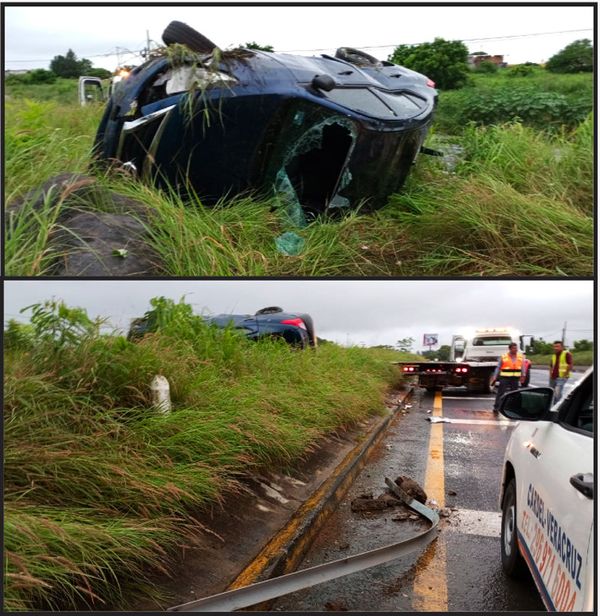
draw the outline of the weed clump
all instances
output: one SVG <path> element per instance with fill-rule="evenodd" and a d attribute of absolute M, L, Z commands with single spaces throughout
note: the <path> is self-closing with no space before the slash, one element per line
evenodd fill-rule
<path fill-rule="evenodd" d="M 31 325 L 10 324 L 5 339 L 6 370 L 4 387 L 5 606 L 12 610 L 122 608 L 148 590 L 148 576 L 158 569 L 167 572 L 176 547 L 188 545 L 203 531 L 195 516 L 206 506 L 239 489 L 245 475 L 254 470 L 288 468 L 314 448 L 321 437 L 383 410 L 385 393 L 397 379 L 388 357 L 362 348 L 343 349 L 331 343 L 314 350 L 298 351 L 275 339 L 251 342 L 232 329 L 210 327 L 185 304 L 157 298 L 152 305 L 156 331 L 135 342 L 117 334 L 106 334 L 82 311 L 53 300 L 33 307 Z M 156 373 L 166 376 L 171 384 L 173 411 L 167 415 L 153 409 L 149 384 Z"/>

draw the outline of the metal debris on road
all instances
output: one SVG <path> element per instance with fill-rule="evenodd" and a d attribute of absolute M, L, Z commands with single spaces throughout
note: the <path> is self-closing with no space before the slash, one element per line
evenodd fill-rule
<path fill-rule="evenodd" d="M 410 498 L 413 498 L 423 504 L 425 504 L 427 500 L 427 494 L 419 484 L 411 478 L 406 476 L 400 476 L 395 479 L 395 485 Z M 396 495 L 399 495 L 395 492 Z"/>
<path fill-rule="evenodd" d="M 442 417 L 426 417 L 428 418 L 424 418 L 432 423 L 451 423 L 451 422 L 448 418 Z"/>

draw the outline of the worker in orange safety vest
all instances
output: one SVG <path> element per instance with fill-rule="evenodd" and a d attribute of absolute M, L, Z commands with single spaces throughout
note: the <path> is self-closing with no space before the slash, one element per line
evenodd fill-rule
<path fill-rule="evenodd" d="M 518 348 L 517 344 L 513 342 L 508 345 L 508 352 L 502 355 L 499 360 L 498 364 L 491 378 L 490 385 L 493 386 L 496 381 L 500 381 L 493 408 L 494 413 L 498 412 L 500 400 L 506 392 L 517 390 L 520 384 L 524 383 L 526 375 L 526 364 L 524 355 L 518 352 Z"/>

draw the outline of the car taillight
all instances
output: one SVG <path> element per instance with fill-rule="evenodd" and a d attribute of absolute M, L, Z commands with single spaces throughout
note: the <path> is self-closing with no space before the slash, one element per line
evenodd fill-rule
<path fill-rule="evenodd" d="M 287 319 L 280 322 L 282 324 L 292 325 L 301 328 L 305 330 L 307 330 L 306 326 L 302 319 L 298 318 L 293 318 L 295 319 Z"/>
<path fill-rule="evenodd" d="M 435 82 L 433 80 L 429 79 L 428 79 L 426 83 L 427 86 L 433 88 L 435 88 Z"/>
<path fill-rule="evenodd" d="M 468 370 L 468 368 L 464 367 L 457 367 L 456 369 L 455 367 L 455 372 L 458 373 L 466 373 Z"/>
<path fill-rule="evenodd" d="M 413 372 L 417 369 L 415 367 L 411 366 L 404 366 L 403 369 L 404 372 Z"/>

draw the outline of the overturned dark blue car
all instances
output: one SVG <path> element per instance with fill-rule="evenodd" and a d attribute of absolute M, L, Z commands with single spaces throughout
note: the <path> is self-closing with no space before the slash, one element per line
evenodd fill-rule
<path fill-rule="evenodd" d="M 265 338 L 280 339 L 293 346 L 301 349 L 317 346 L 317 338 L 312 317 L 306 313 L 286 312 L 281 308 L 273 306 L 261 309 L 253 315 L 243 315 L 225 314 L 203 317 L 204 321 L 209 325 L 224 329 L 231 328 L 238 331 L 252 341 Z M 128 340 L 138 340 L 148 333 L 155 332 L 158 327 L 157 322 L 150 317 L 144 316 L 133 320 L 128 333 Z"/>
<path fill-rule="evenodd" d="M 426 76 L 351 48 L 339 48 L 334 56 L 309 57 L 244 49 L 223 51 L 202 35 L 181 22 L 172 22 L 162 35 L 166 46 L 158 55 L 136 69 L 113 90 L 97 134 L 95 147 L 97 158 L 127 167 L 131 172 L 162 187 L 174 187 L 181 192 L 195 192 L 207 206 L 242 193 L 263 196 L 277 195 L 290 212 L 309 218 L 322 213 L 362 206 L 366 210 L 380 208 L 403 184 L 419 152 L 433 118 L 437 95 L 434 85 Z"/>

